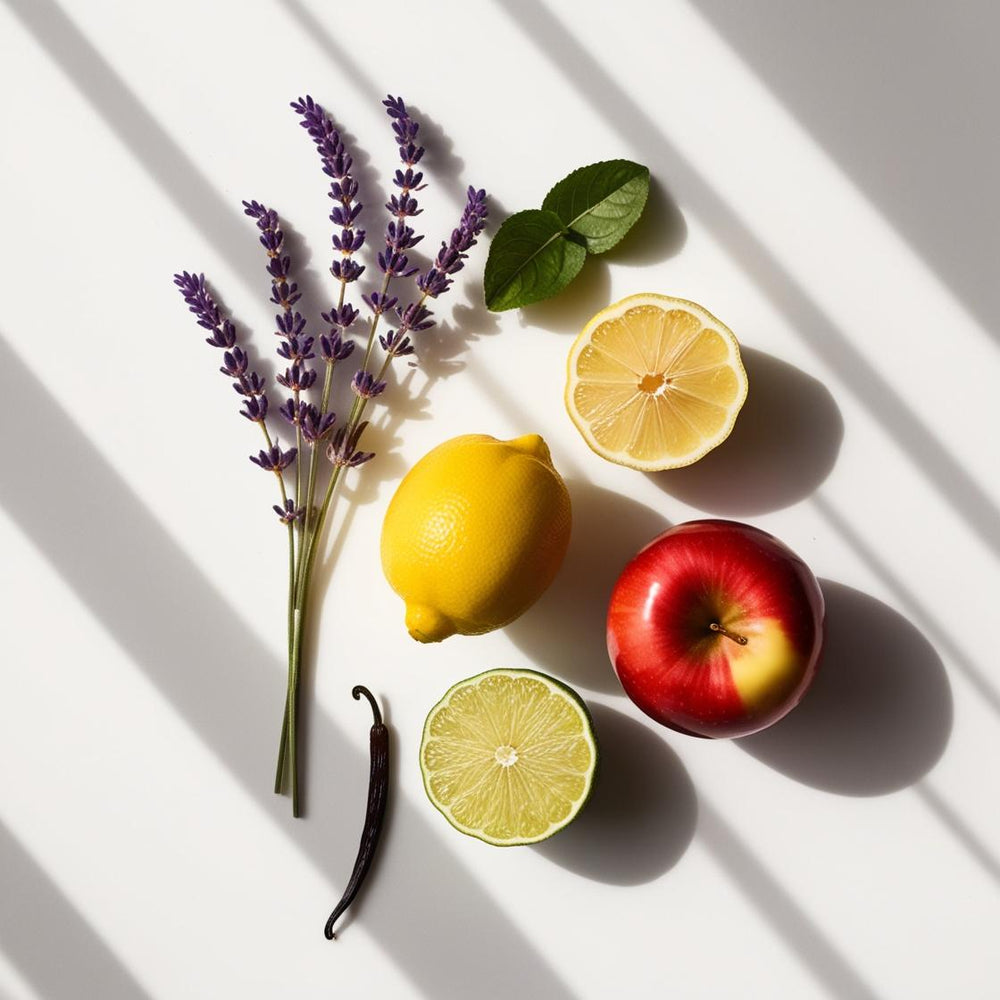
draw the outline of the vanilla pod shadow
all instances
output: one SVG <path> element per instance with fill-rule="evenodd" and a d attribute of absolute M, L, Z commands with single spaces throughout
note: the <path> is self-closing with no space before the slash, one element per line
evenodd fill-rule
<path fill-rule="evenodd" d="M 950 686 L 940 656 L 915 626 L 882 602 L 843 584 L 822 579 L 821 586 L 826 602 L 825 643 L 816 678 L 800 704 L 781 720 L 765 731 L 735 741 L 735 745 L 782 773 L 811 786 L 843 795 L 876 796 L 908 787 L 926 774 L 942 756 L 952 730 L 953 710 Z"/>
<path fill-rule="evenodd" d="M 698 820 L 698 807 L 694 784 L 680 760 L 661 737 L 649 727 L 606 705 L 590 705 L 600 757 L 592 798 L 571 824 L 534 848 L 538 853 L 567 869 L 597 881 L 631 886 L 651 881 L 676 865 L 693 840 Z"/>
<path fill-rule="evenodd" d="M 749 385 L 747 399 L 727 440 L 690 466 L 648 474 L 650 479 L 665 492 L 687 504 L 715 515 L 740 517 L 765 513 L 788 507 L 813 493 L 829 475 L 836 461 L 844 434 L 843 418 L 833 396 L 822 383 L 793 366 L 757 349 L 740 347 Z"/>
<path fill-rule="evenodd" d="M 656 511 L 622 495 L 581 480 L 568 480 L 573 522 L 569 549 L 556 579 L 537 603 L 505 630 L 509 637 L 540 669 L 554 674 L 573 686 L 579 685 L 595 691 L 622 693 L 606 651 L 606 627 L 607 609 L 613 586 L 623 568 L 641 547 L 672 524 Z"/>

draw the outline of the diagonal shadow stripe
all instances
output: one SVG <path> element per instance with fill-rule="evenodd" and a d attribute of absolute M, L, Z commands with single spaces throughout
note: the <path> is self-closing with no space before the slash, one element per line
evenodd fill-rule
<path fill-rule="evenodd" d="M 148 1000 L 149 996 L 80 912 L 72 904 L 4 823 L 0 820 L 0 864 L 4 885 L 0 898 L 0 948 L 27 982 L 32 983 L 37 994 L 47 1000 L 79 1000 L 81 995 L 110 1000 Z"/>
<path fill-rule="evenodd" d="M 324 713 L 314 711 L 310 726 L 310 760 L 337 761 L 336 787 L 311 797 L 310 819 L 291 821 L 286 800 L 271 793 L 272 759 L 284 690 L 283 665 L 248 632 L 233 606 L 219 593 L 0 335 L 0 421 L 13 427 L 22 414 L 32 412 L 32 435 L 11 443 L 17 476 L 0 476 L 0 504 L 179 715 L 183 717 L 253 799 L 321 871 L 346 873 L 356 851 L 368 765 Z M 519 931 L 446 847 L 419 811 L 397 793 L 392 816 L 396 830 L 405 830 L 405 841 L 390 828 L 361 911 L 388 958 L 425 994 L 438 1000 L 462 1000 L 492 988 L 498 997 L 512 993 L 572 1000 L 572 994 L 526 936 Z M 326 912 L 314 914 L 304 932 L 320 934 Z M 344 676 L 345 695 L 362 678 Z M 334 801 L 358 803 L 344 815 Z M 484 985 L 483 969 L 491 969 L 491 986 Z M 281 628 L 283 612 L 277 608 L 274 626 Z"/>
<path fill-rule="evenodd" d="M 790 895 L 759 862 L 717 811 L 702 801 L 699 806 L 698 837 L 722 868 L 741 889 L 765 922 L 781 935 L 796 957 L 820 985 L 834 997 L 855 1000 L 878 1000 L 877 995 L 830 942 Z"/>
<path fill-rule="evenodd" d="M 993 192 L 1000 156 L 995 129 L 982 127 L 1000 80 L 994 55 L 1000 16 L 995 0 L 973 0 L 951 5 L 892 0 L 857 7 L 850 4 L 803 4 L 795 0 L 778 0 L 764 5 L 731 3 L 727 0 L 693 0 L 699 12 L 753 70 L 774 96 L 904 236 L 926 265 L 947 282 L 964 307 L 975 313 L 986 335 L 1000 342 L 1000 288 L 994 276 L 1000 255 L 1000 204 Z M 948 65 L 948 73 L 927 73 L 931 64 Z"/>
<path fill-rule="evenodd" d="M 259 293 L 262 283 L 243 276 L 256 274 L 260 271 L 256 240 L 239 211 L 231 208 L 210 181 L 135 96 L 129 86 L 53 0 L 4 0 L 7 6 L 65 74 L 95 112 L 187 220 L 228 264 L 247 288 Z"/>
<path fill-rule="evenodd" d="M 676 195 L 689 198 L 693 208 L 769 300 L 785 315 L 793 329 L 848 387 L 865 408 L 891 434 L 929 484 L 953 506 L 990 550 L 1000 556 L 1000 514 L 994 500 L 953 457 L 920 417 L 813 302 L 802 287 L 663 134 L 657 122 L 633 100 L 575 37 L 569 28 L 543 6 L 530 0 L 496 0 L 496 4 L 546 59 L 554 63 L 576 90 L 647 163 L 669 176 Z"/>
<path fill-rule="evenodd" d="M 959 815 L 928 782 L 922 781 L 913 786 L 916 793 L 925 805 L 965 848 L 969 854 L 995 882 L 1000 883 L 1000 863 L 990 850 Z"/>
<path fill-rule="evenodd" d="M 858 533 L 820 492 L 810 497 L 814 507 L 829 524 L 844 538 L 873 573 L 891 590 L 896 594 L 903 607 L 929 634 L 942 652 L 948 656 L 949 664 L 959 669 L 993 711 L 1000 716 L 1000 695 L 987 676 L 959 647 L 950 637 L 945 628 L 896 573 L 890 570 Z"/>

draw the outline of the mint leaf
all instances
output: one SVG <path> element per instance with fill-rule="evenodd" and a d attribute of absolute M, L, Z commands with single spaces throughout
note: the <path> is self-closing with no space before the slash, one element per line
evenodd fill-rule
<path fill-rule="evenodd" d="M 554 186 L 543 201 L 542 209 L 552 212 L 560 219 L 564 227 L 581 237 L 588 252 L 596 254 L 603 253 L 619 242 L 641 215 L 649 191 L 649 169 L 639 164 L 620 159 L 596 163 L 576 170 Z"/>
<path fill-rule="evenodd" d="M 504 221 L 492 241 L 484 273 L 484 289 L 486 305 L 491 311 L 501 311 L 524 306 L 551 297 L 563 289 L 580 271 L 586 255 L 585 247 L 567 237 L 566 228 L 557 214 L 545 210 L 532 209 L 513 214 Z"/>

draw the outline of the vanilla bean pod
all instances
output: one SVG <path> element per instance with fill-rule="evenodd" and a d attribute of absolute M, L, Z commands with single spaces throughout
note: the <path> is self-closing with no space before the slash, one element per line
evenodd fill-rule
<path fill-rule="evenodd" d="M 377 702 L 369 690 L 360 684 L 352 689 L 352 696 L 359 701 L 362 695 L 371 703 L 374 719 L 370 732 L 370 753 L 371 757 L 369 789 L 365 821 L 356 861 L 350 879 L 342 897 L 326 922 L 325 937 L 332 940 L 335 936 L 333 928 L 336 921 L 354 900 L 370 868 L 378 843 L 383 823 L 387 798 L 389 778 L 389 732 L 383 721 Z"/>

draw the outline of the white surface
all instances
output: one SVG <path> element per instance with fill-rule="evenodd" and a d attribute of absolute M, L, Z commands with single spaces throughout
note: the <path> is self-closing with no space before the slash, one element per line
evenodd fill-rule
<path fill-rule="evenodd" d="M 847 5 L 684 3 L 413 5 L 308 2 L 131 4 L 6 0 L 0 7 L 3 226 L 0 367 L 6 458 L 0 478 L 4 690 L 0 706 L 0 996 L 11 999 L 307 996 L 603 998 L 628 995 L 882 998 L 995 997 L 1000 989 L 994 934 L 1000 916 L 1000 814 L 993 771 L 1000 749 L 1000 687 L 995 658 L 1000 520 L 997 305 L 996 13 L 985 4 L 883 3 L 876 14 Z M 383 183 L 395 153 L 378 99 L 399 93 L 421 113 L 429 148 L 421 225 L 431 250 L 452 225 L 466 182 L 489 188 L 495 215 L 538 204 L 549 185 L 580 164 L 622 155 L 649 164 L 656 186 L 640 227 L 556 301 L 494 318 L 479 305 L 485 240 L 438 314 L 452 329 L 404 390 L 394 386 L 377 462 L 362 472 L 320 623 L 308 750 L 308 818 L 296 822 L 270 787 L 283 692 L 283 535 L 273 527 L 271 486 L 244 457 L 259 445 L 169 280 L 175 269 L 205 270 L 262 354 L 271 350 L 263 264 L 241 197 L 271 202 L 309 247 L 295 262 L 311 291 L 321 287 L 329 241 L 324 177 L 286 102 L 307 91 L 336 113 L 362 164 L 371 244 L 378 240 Z M 785 538 L 826 582 L 831 650 L 812 698 L 772 732 L 740 743 L 694 742 L 652 725 L 621 696 L 603 652 L 603 603 L 620 566 L 665 524 L 707 514 L 747 519 Z M 381 514 L 402 471 L 439 440 L 467 431 L 544 434 L 572 490 L 577 524 L 565 570 L 542 602 L 505 632 L 423 648 L 411 643 L 376 559 Z M 453 681 L 494 665 L 537 666 L 574 684 L 593 706 L 607 761 L 600 792 L 576 825 L 539 849 L 495 850 L 456 834 L 425 800 L 415 761 L 423 715 Z M 572 335 L 599 306 L 647 289 L 688 296 L 717 313 L 746 345 L 752 395 L 733 439 L 695 468 L 646 477 L 602 463 L 579 440 L 561 406 L 563 366 Z M 360 681 L 384 698 L 396 738 L 394 801 L 378 866 L 337 944 L 320 929 L 351 868 L 363 813 L 369 717 L 348 693 Z"/>

